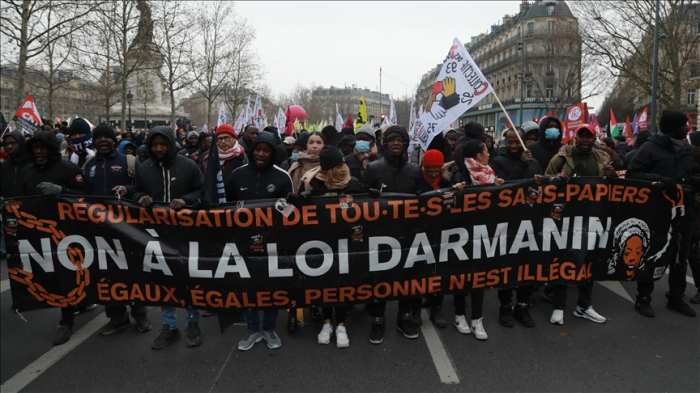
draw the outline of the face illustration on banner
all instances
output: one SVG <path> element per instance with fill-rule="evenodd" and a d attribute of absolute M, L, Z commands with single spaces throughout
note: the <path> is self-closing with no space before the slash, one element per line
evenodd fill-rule
<path fill-rule="evenodd" d="M 650 243 L 650 231 L 648 225 L 642 220 L 635 218 L 630 218 L 619 224 L 615 230 L 614 235 L 613 254 L 608 263 L 608 274 L 613 274 L 618 267 L 624 269 L 627 281 L 634 279 L 638 271 L 644 269 L 645 265 L 645 256 L 648 250 Z"/>

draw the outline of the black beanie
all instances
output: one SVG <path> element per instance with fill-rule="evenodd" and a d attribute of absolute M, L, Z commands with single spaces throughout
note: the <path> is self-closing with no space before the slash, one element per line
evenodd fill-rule
<path fill-rule="evenodd" d="M 342 128 L 341 132 L 348 135 L 355 135 L 355 132 L 353 128 L 347 127 L 343 127 L 345 128 Z"/>
<path fill-rule="evenodd" d="M 335 146 L 345 134 L 341 133 L 336 130 L 334 126 L 328 125 L 322 129 L 321 133 L 324 137 L 327 145 Z"/>
<path fill-rule="evenodd" d="M 117 139 L 114 131 L 112 127 L 107 124 L 102 123 L 104 124 L 99 124 L 93 131 L 92 135 L 93 145 L 97 136 L 102 134 L 106 134 L 115 142 L 115 146 L 117 143 Z"/>
<path fill-rule="evenodd" d="M 304 152 L 307 148 L 307 144 L 309 137 L 310 134 L 306 131 L 302 131 L 297 139 L 295 140 L 294 145 L 300 147 Z"/>
<path fill-rule="evenodd" d="M 688 122 L 687 116 L 682 112 L 670 110 L 664 110 L 661 116 L 659 123 L 660 127 L 660 131 L 668 134 L 673 132 L 684 125 Z"/>
<path fill-rule="evenodd" d="M 75 118 L 71 123 L 68 131 L 68 135 L 71 136 L 77 133 L 90 134 L 91 130 L 90 125 L 84 119 L 80 118 Z"/>
<path fill-rule="evenodd" d="M 341 152 L 337 148 L 333 147 L 327 145 L 323 147 L 319 154 L 319 158 L 320 162 L 321 170 L 326 171 L 331 169 L 339 165 L 345 161 L 343 156 Z"/>
<path fill-rule="evenodd" d="M 623 135 L 619 134 L 614 137 L 615 140 L 622 143 L 626 142 L 626 137 Z"/>

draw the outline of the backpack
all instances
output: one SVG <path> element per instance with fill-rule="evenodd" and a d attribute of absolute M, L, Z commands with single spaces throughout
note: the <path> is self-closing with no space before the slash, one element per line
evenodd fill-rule
<path fill-rule="evenodd" d="M 128 175 L 130 178 L 134 178 L 136 171 L 135 165 L 136 159 L 136 157 L 132 155 L 126 155 L 127 161 L 127 167 L 128 165 L 127 171 Z M 84 176 L 86 168 L 91 161 L 93 161 L 96 156 L 93 156 L 88 158 L 84 164 L 81 169 L 81 170 Z"/>

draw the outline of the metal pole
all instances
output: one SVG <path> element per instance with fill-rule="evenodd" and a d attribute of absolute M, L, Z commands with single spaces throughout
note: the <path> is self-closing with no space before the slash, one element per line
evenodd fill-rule
<path fill-rule="evenodd" d="M 379 88 L 380 98 L 380 119 L 382 114 L 383 106 L 382 85 L 382 68 L 380 65 L 380 84 Z"/>
<path fill-rule="evenodd" d="M 652 88 L 652 92 L 650 108 L 650 115 L 649 130 L 652 134 L 656 132 L 657 110 L 658 67 L 658 46 L 659 36 L 658 32 L 660 0 L 656 0 L 655 20 L 654 35 L 654 50 Z"/>
<path fill-rule="evenodd" d="M 524 74 L 524 41 L 520 41 L 523 43 L 520 48 L 521 56 L 521 63 L 520 82 L 521 80 L 520 89 L 520 105 L 519 122 L 519 126 L 522 126 L 523 122 L 523 109 L 524 91 L 523 93 L 524 87 L 524 79 L 525 81 Z"/>

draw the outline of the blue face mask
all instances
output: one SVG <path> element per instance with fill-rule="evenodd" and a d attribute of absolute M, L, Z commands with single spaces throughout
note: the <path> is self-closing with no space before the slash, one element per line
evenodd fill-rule
<path fill-rule="evenodd" d="M 359 153 L 365 153 L 369 151 L 371 143 L 367 141 L 357 141 L 355 147 Z"/>
<path fill-rule="evenodd" d="M 298 157 L 298 153 L 297 152 L 293 152 L 291 155 L 291 157 L 292 161 L 296 161 Z"/>
<path fill-rule="evenodd" d="M 559 129 L 555 128 L 549 128 L 545 130 L 545 138 L 548 140 L 555 140 L 559 137 L 561 133 L 560 133 Z"/>

